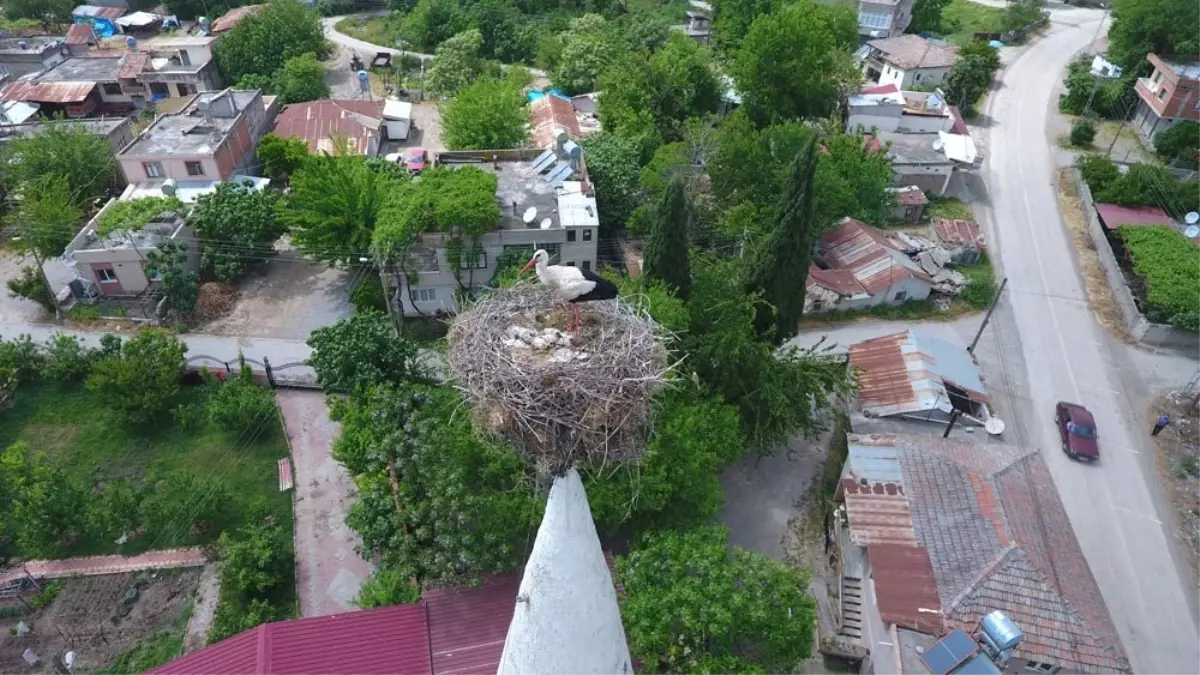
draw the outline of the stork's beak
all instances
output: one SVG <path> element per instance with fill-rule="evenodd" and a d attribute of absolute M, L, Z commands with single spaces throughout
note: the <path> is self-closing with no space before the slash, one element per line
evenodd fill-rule
<path fill-rule="evenodd" d="M 536 258 L 537 257 L 533 258 L 523 267 L 518 276 L 522 276 L 532 268 L 533 268 L 536 263 Z"/>

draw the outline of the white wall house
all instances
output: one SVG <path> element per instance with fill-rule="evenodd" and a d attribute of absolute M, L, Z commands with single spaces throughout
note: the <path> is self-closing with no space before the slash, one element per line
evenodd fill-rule
<path fill-rule="evenodd" d="M 951 68 L 958 59 L 956 48 L 940 45 L 916 35 L 906 34 L 884 39 L 867 42 L 869 49 L 863 64 L 865 78 L 881 85 L 893 84 L 901 90 L 910 89 L 915 86 L 932 87 L 940 85 L 945 82 Z"/>
<path fill-rule="evenodd" d="M 846 127 L 847 132 L 868 132 L 872 131 L 910 133 L 933 133 L 953 130 L 955 118 L 949 106 L 940 94 L 924 92 L 904 92 L 896 90 L 885 93 L 867 93 L 850 96 L 848 100 L 848 113 Z"/>

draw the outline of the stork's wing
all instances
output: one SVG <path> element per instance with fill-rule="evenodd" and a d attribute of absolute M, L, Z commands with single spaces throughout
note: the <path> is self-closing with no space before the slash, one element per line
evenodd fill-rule
<path fill-rule="evenodd" d="M 554 265 L 547 268 L 547 272 L 554 277 L 554 285 L 565 299 L 573 299 L 590 292 L 595 286 L 595 282 L 587 279 L 578 267 Z"/>

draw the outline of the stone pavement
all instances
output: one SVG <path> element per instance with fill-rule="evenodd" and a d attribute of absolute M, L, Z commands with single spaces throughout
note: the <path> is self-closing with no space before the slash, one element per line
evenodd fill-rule
<path fill-rule="evenodd" d="M 275 393 L 283 414 L 285 432 L 291 449 L 295 473 L 295 490 L 294 505 L 296 572 L 301 617 L 322 616 L 356 609 L 352 603 L 363 583 L 371 574 L 372 566 L 358 554 L 362 539 L 345 524 L 345 516 L 356 495 L 355 487 L 346 469 L 331 456 L 332 443 L 340 432 L 340 425 L 331 421 L 323 394 L 315 391 L 279 389 Z"/>
<path fill-rule="evenodd" d="M 46 579 L 113 574 L 155 569 L 164 569 L 203 566 L 208 562 L 201 546 L 150 551 L 136 556 L 107 555 L 71 558 L 55 560 L 36 560 L 26 562 L 22 568 L 16 568 L 0 573 L 0 586 L 25 576 L 26 571 L 35 578 Z"/>

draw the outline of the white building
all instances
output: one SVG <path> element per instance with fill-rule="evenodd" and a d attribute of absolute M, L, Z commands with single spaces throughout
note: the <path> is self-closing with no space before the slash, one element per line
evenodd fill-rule
<path fill-rule="evenodd" d="M 848 98 L 848 115 L 846 123 L 846 132 L 868 132 L 935 133 L 940 131 L 949 132 L 955 128 L 956 116 L 940 91 L 936 93 L 901 91 L 892 85 L 867 90 Z"/>
<path fill-rule="evenodd" d="M 951 68 L 959 58 L 955 47 L 941 45 L 916 35 L 906 34 L 890 38 L 870 41 L 863 65 L 866 78 L 881 85 L 894 84 L 901 90 L 910 89 L 915 86 L 930 87 L 941 85 L 946 79 Z"/>

